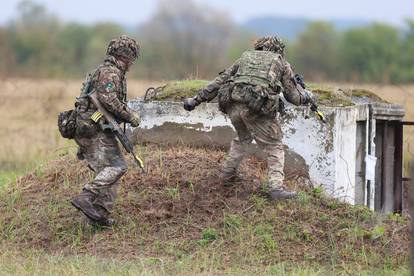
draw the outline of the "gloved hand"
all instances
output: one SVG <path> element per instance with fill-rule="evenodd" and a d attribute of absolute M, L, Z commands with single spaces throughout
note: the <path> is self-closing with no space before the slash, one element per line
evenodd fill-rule
<path fill-rule="evenodd" d="M 191 111 L 195 109 L 195 107 L 199 105 L 200 104 L 196 99 L 195 97 L 191 98 L 188 98 L 184 100 L 184 109 L 188 111 Z"/>
<path fill-rule="evenodd" d="M 130 125 L 133 127 L 138 127 L 141 121 L 141 119 L 138 113 L 136 112 L 132 112 L 131 115 L 130 121 Z"/>

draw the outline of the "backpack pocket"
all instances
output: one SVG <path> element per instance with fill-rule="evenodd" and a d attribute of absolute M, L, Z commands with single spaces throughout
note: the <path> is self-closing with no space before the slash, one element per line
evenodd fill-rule
<path fill-rule="evenodd" d="M 74 109 L 62 112 L 58 115 L 58 128 L 60 133 L 63 138 L 72 139 L 75 137 L 76 129 L 76 112 Z"/>

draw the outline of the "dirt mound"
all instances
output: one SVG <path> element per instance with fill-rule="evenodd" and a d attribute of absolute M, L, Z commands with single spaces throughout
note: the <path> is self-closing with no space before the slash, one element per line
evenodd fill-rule
<path fill-rule="evenodd" d="M 25 249 L 40 249 L 52 253 L 75 254 L 87 254 L 124 259 L 135 259 L 143 256 L 169 259 L 177 261 L 190 258 L 195 262 L 202 258 L 216 262 L 217 267 L 224 269 L 231 266 L 252 267 L 279 263 L 325 265 L 340 266 L 346 264 L 365 268 L 372 267 L 397 267 L 407 262 L 409 236 L 407 218 L 395 215 L 384 218 L 363 207 L 354 207 L 326 197 L 320 189 L 312 189 L 295 182 L 288 182 L 287 186 L 301 191 L 298 199 L 274 204 L 261 197 L 261 188 L 265 178 L 265 163 L 253 157 L 242 163 L 243 181 L 232 187 L 223 187 L 218 180 L 219 169 L 226 155 L 220 150 L 197 149 L 182 147 L 165 149 L 153 146 L 140 148 L 141 153 L 145 158 L 149 171 L 147 175 L 142 175 L 132 166 L 122 181 L 114 215 L 119 224 L 113 229 L 104 231 L 91 229 L 85 226 L 79 212 L 70 206 L 69 199 L 80 191 L 83 183 L 91 177 L 91 173 L 72 156 L 66 156 L 49 164 L 47 168 L 27 175 L 1 193 L 0 200 L 0 241 L 3 247 Z"/>

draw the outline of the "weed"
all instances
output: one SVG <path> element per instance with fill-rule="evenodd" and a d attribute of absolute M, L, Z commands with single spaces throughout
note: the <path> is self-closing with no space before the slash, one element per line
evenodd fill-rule
<path fill-rule="evenodd" d="M 398 213 L 392 213 L 388 214 L 388 219 L 391 221 L 398 223 L 404 223 L 406 222 L 406 218 L 400 214 Z"/>
<path fill-rule="evenodd" d="M 304 229 L 302 232 L 302 239 L 307 242 L 310 242 L 314 240 L 314 238 L 312 234 L 308 229 Z"/>
<path fill-rule="evenodd" d="M 312 191 L 312 195 L 317 198 L 322 198 L 323 196 L 324 191 L 322 187 L 315 187 Z"/>
<path fill-rule="evenodd" d="M 298 194 L 297 200 L 302 206 L 306 205 L 310 203 L 310 198 L 308 194 L 302 191 L 301 190 Z"/>
<path fill-rule="evenodd" d="M 267 234 L 271 234 L 273 232 L 273 228 L 272 225 L 264 223 L 263 223 L 256 225 L 254 229 L 254 233 L 259 236 L 262 236 Z"/>
<path fill-rule="evenodd" d="M 267 203 L 267 201 L 264 197 L 256 195 L 252 195 L 250 199 L 253 204 L 254 204 L 255 208 L 255 209 L 260 210 L 264 209 Z"/>
<path fill-rule="evenodd" d="M 273 251 L 277 249 L 277 244 L 275 240 L 273 239 L 272 235 L 268 234 L 264 234 L 260 237 L 262 238 L 262 242 L 266 250 L 271 251 Z"/>
<path fill-rule="evenodd" d="M 180 198 L 180 190 L 178 184 L 177 185 L 177 186 L 173 188 L 166 188 L 166 194 L 173 200 L 179 200 Z"/>
<path fill-rule="evenodd" d="M 327 207 L 332 210 L 336 210 L 339 206 L 339 202 L 336 200 L 332 200 L 328 202 Z"/>
<path fill-rule="evenodd" d="M 326 222 L 330 220 L 330 217 L 329 216 L 325 214 L 321 214 L 319 217 L 319 221 L 322 222 Z"/>
<path fill-rule="evenodd" d="M 218 237 L 218 233 L 216 229 L 212 228 L 207 228 L 202 231 L 202 239 L 210 241 L 216 240 Z"/>
<path fill-rule="evenodd" d="M 192 182 L 187 180 L 186 182 L 185 180 L 185 184 L 192 192 L 193 194 L 194 192 L 194 186 Z"/>
<path fill-rule="evenodd" d="M 225 214 L 223 221 L 223 223 L 222 223 L 224 228 L 230 231 L 237 230 L 239 229 L 243 222 L 241 217 L 237 215 L 231 214 Z"/>
<path fill-rule="evenodd" d="M 372 239 L 370 240 L 375 240 L 381 238 L 385 233 L 385 228 L 382 226 L 375 226 L 368 234 L 368 238 Z"/>
<path fill-rule="evenodd" d="M 202 246 L 204 246 L 218 239 L 218 231 L 215 229 L 210 227 L 205 229 L 202 232 L 202 239 L 198 241 L 198 244 Z"/>

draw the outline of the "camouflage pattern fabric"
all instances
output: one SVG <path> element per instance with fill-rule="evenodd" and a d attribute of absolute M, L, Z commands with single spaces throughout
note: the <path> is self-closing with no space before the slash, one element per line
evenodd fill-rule
<path fill-rule="evenodd" d="M 96 123 L 91 120 L 91 116 L 97 109 L 89 100 L 86 95 L 91 89 L 96 90 L 98 98 L 103 107 L 113 114 L 120 122 L 126 122 L 130 123 L 137 115 L 131 110 L 127 106 L 125 102 L 126 98 L 126 79 L 125 74 L 128 68 L 114 56 L 107 56 L 103 64 L 97 68 L 87 81 L 90 82 L 89 89 L 82 89 L 81 95 L 76 101 L 77 123 L 75 140 L 79 147 L 78 155 L 80 159 L 85 159 L 90 167 L 96 174 L 95 178 L 90 182 L 84 185 L 84 189 L 97 195 L 94 204 L 97 210 L 101 212 L 102 216 L 107 217 L 112 209 L 114 200 L 116 196 L 116 188 L 118 184 L 118 180 L 124 175 L 127 170 L 127 166 L 116 138 L 112 132 L 107 130 L 103 131 L 101 126 L 104 122 L 103 117 Z"/>
<path fill-rule="evenodd" d="M 84 189 L 92 192 L 97 195 L 94 204 L 101 213 L 102 216 L 107 217 L 112 210 L 114 201 L 117 193 L 118 180 L 127 172 L 127 165 L 115 136 L 111 131 L 98 131 L 95 136 L 88 138 L 74 138 L 79 147 L 81 157 L 87 161 L 89 168 L 93 170 L 96 174 L 95 178 L 89 183 L 85 184 Z"/>
<path fill-rule="evenodd" d="M 123 35 L 118 38 L 114 39 L 113 38 L 110 42 L 107 49 L 107 55 L 124 58 L 132 62 L 134 61 L 139 57 L 140 53 L 140 48 L 137 42 L 133 39 L 124 35 Z"/>
<path fill-rule="evenodd" d="M 270 189 L 275 189 L 283 186 L 284 174 L 283 170 L 284 164 L 284 153 L 282 141 L 282 133 L 280 127 L 276 121 L 272 120 L 265 116 L 258 114 L 252 114 L 247 106 L 240 104 L 235 104 L 228 109 L 228 114 L 237 133 L 238 137 L 233 140 L 231 144 L 229 155 L 224 165 L 222 172 L 222 178 L 227 178 L 235 175 L 240 164 L 246 154 L 246 148 L 254 139 L 261 150 L 265 153 L 268 165 L 268 183 Z"/>
<path fill-rule="evenodd" d="M 281 39 L 277 37 L 273 36 L 264 36 L 266 37 L 259 38 L 254 44 L 254 50 L 270 51 L 278 53 L 282 55 L 284 55 L 284 50 L 285 46 Z"/>
<path fill-rule="evenodd" d="M 272 92 L 269 94 L 279 94 L 282 90 L 285 99 L 293 104 L 298 105 L 307 104 L 311 93 L 297 84 L 294 77 L 295 75 L 289 63 L 285 60 L 283 56 L 277 53 L 265 51 L 248 51 L 243 53 L 241 58 L 217 77 L 196 95 L 196 101 L 200 103 L 211 100 L 216 97 L 221 87 L 228 82 L 251 84 L 257 85 L 267 89 L 268 87 Z"/>
<path fill-rule="evenodd" d="M 311 93 L 296 83 L 293 70 L 288 62 L 283 58 L 283 46 L 272 47 L 271 41 L 264 39 L 261 43 L 273 51 L 262 50 L 258 45 L 256 50 L 245 52 L 234 64 L 224 71 L 197 94 L 194 99 L 198 103 L 211 100 L 219 94 L 219 105 L 221 110 L 228 114 L 237 133 L 238 137 L 232 141 L 229 155 L 223 167 L 222 178 L 230 178 L 236 174 L 239 165 L 246 153 L 246 148 L 254 139 L 258 145 L 266 154 L 268 166 L 268 182 L 270 190 L 274 189 L 283 188 L 284 172 L 284 154 L 281 128 L 276 118 L 270 113 L 263 112 L 263 106 L 271 111 L 275 110 L 279 103 L 279 93 L 283 92 L 285 99 L 295 105 L 305 105 L 313 97 Z M 255 94 L 263 97 L 268 106 L 264 105 L 260 108 L 255 108 L 251 101 L 256 100 L 248 95 Z"/>

